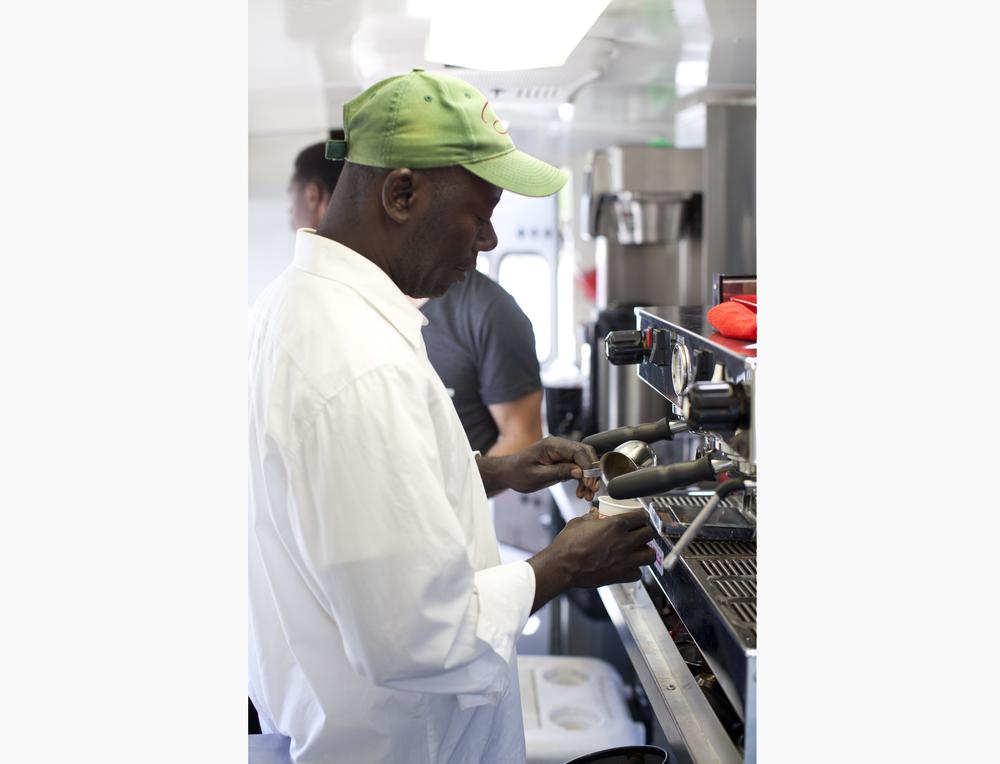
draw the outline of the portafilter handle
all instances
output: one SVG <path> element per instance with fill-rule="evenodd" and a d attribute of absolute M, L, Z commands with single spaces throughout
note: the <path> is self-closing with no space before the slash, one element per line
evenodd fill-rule
<path fill-rule="evenodd" d="M 607 486 L 608 494 L 615 499 L 638 498 L 660 494 L 670 490 L 702 481 L 714 480 L 718 474 L 733 468 L 733 462 L 728 460 L 712 460 L 708 455 L 697 460 L 664 466 L 643 469 L 612 479 Z"/>
<path fill-rule="evenodd" d="M 671 440 L 676 433 L 688 430 L 688 425 L 683 420 L 669 420 L 665 418 L 656 422 L 624 427 L 606 431 L 588 436 L 581 441 L 585 444 L 590 445 L 600 454 L 613 450 L 623 443 L 632 440 L 639 440 L 649 444 L 665 440 Z"/>

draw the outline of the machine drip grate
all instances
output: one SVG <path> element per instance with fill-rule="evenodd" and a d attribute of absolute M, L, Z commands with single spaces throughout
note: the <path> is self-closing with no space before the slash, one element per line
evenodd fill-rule
<path fill-rule="evenodd" d="M 658 529 L 666 538 L 678 538 L 696 518 L 713 496 L 709 495 L 677 494 L 669 493 L 647 498 L 644 503 L 648 509 L 657 513 L 662 524 Z M 754 541 L 756 527 L 742 514 L 742 504 L 734 501 L 730 498 L 724 498 L 717 506 L 712 516 L 701 528 L 699 538 L 703 541 L 734 541 L 739 540 Z"/>
<path fill-rule="evenodd" d="M 665 509 L 670 505 L 700 508 L 706 504 L 710 496 L 682 494 L 667 494 L 653 497 L 649 500 L 652 504 L 657 505 L 659 509 Z M 734 503 L 731 499 L 725 498 L 720 502 L 719 506 L 737 509 L 738 505 Z"/>
<path fill-rule="evenodd" d="M 711 541 L 699 540 L 691 543 L 683 554 L 690 569 L 700 581 L 705 593 L 709 595 L 727 621 L 753 643 L 756 639 L 756 543 L 752 541 Z"/>
<path fill-rule="evenodd" d="M 706 559 L 700 560 L 701 567 L 711 576 L 756 577 L 756 564 L 755 559 L 745 558 L 732 558 L 730 559 Z"/>
<path fill-rule="evenodd" d="M 739 578 L 727 579 L 729 578 L 716 578 L 714 582 L 716 589 L 720 591 L 724 596 L 732 598 L 743 598 L 756 599 L 756 587 L 755 580 L 751 580 Z"/>
<path fill-rule="evenodd" d="M 744 557 L 754 558 L 754 576 L 756 572 L 755 566 L 756 548 L 756 543 L 747 541 L 693 541 L 683 553 L 685 557 L 721 557 L 725 558 Z"/>

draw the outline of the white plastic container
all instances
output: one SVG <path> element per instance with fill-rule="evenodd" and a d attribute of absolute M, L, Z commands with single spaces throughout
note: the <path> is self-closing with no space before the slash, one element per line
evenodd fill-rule
<path fill-rule="evenodd" d="M 643 508 L 638 499 L 628 499 L 618 500 L 606 495 L 599 495 L 598 500 L 599 504 L 598 511 L 601 516 L 606 517 L 638 510 Z"/>
<path fill-rule="evenodd" d="M 626 705 L 624 684 L 616 669 L 605 661 L 584 657 L 518 655 L 520 689 L 526 741 L 527 764 L 562 764 L 576 757 L 616 746 L 641 745 L 644 741 L 643 725 L 632 720 Z"/>

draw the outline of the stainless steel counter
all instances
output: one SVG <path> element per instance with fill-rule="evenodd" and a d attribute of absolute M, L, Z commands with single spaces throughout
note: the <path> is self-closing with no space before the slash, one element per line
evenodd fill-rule
<path fill-rule="evenodd" d="M 673 760 L 679 764 L 738 764 L 744 760 L 727 735 L 669 635 L 657 608 L 642 583 L 603 586 L 598 591 L 653 709 L 657 720 L 671 748 Z M 575 497 L 575 480 L 551 487 L 550 491 L 563 518 L 567 521 L 589 511 L 589 503 Z M 756 758 L 748 751 L 747 762 Z"/>

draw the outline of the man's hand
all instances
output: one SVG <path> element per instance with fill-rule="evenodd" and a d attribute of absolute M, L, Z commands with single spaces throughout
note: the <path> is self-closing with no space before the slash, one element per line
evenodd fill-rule
<path fill-rule="evenodd" d="M 597 453 L 591 446 L 565 439 L 549 436 L 514 454 L 502 457 L 480 457 L 478 462 L 483 480 L 488 493 L 510 488 L 523 493 L 530 493 L 565 480 L 574 479 L 580 481 L 575 492 L 578 497 L 590 501 L 599 488 L 599 478 L 583 478 L 583 470 L 591 467 L 597 460 Z"/>
<path fill-rule="evenodd" d="M 655 551 L 647 545 L 655 536 L 645 511 L 639 510 L 603 518 L 592 514 L 572 519 L 547 548 L 528 560 L 535 573 L 536 589 L 533 611 L 571 587 L 593 587 L 639 580 L 640 566 L 652 564 L 656 558 Z"/>

